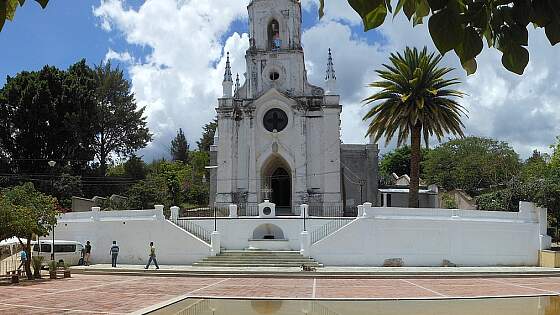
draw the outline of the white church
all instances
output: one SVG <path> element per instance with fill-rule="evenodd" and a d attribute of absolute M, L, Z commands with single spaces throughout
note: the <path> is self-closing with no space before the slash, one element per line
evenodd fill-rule
<path fill-rule="evenodd" d="M 95 249 L 91 261 L 95 264 L 110 262 L 108 250 L 114 240 L 120 245 L 119 263 L 135 265 L 146 264 L 146 243 L 155 242 L 158 247 L 158 260 L 163 265 L 225 266 L 242 267 L 283 266 L 292 267 L 312 263 L 316 266 L 483 266 L 535 266 L 542 262 L 539 258 L 552 243 L 547 233 L 547 210 L 522 201 L 517 212 L 390 207 L 386 201 L 382 207 L 377 200 L 377 146 L 373 144 L 361 145 L 340 144 L 340 117 L 342 109 L 336 90 L 336 79 L 332 55 L 328 54 L 324 88 L 312 85 L 307 80 L 301 38 L 301 6 L 298 0 L 254 0 L 248 5 L 251 44 L 246 54 L 246 81 L 244 85 L 234 84 L 232 70 L 228 61 L 223 84 L 223 96 L 218 103 L 218 133 L 211 154 L 211 202 L 229 209 L 226 214 L 214 212 L 212 217 L 188 216 L 177 207 L 171 207 L 166 218 L 163 204 L 151 210 L 102 211 L 98 206 L 89 211 L 62 214 L 55 229 L 57 240 L 91 241 Z M 358 211 L 348 214 L 344 210 L 355 205 Z"/>
<path fill-rule="evenodd" d="M 330 49 L 325 69 L 326 73 L 322 88 L 308 82 L 302 45 L 302 10 L 299 0 L 254 0 L 248 5 L 250 46 L 246 53 L 245 83 L 241 86 L 237 74 L 235 82 L 228 55 L 223 84 L 223 96 L 219 99 L 217 108 L 218 128 L 214 145 L 211 149 L 211 163 L 214 167 L 211 173 L 210 206 L 238 204 L 241 208 L 269 200 L 275 204 L 280 213 L 297 214 L 300 204 L 309 204 L 311 208 L 345 209 L 369 201 L 375 202 L 377 191 L 377 166 L 378 150 L 376 145 L 352 145 L 340 144 L 340 118 L 343 107 L 336 89 L 336 75 Z"/>

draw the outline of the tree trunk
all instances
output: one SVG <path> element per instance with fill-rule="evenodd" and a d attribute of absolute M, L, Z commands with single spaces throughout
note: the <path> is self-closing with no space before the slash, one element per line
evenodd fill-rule
<path fill-rule="evenodd" d="M 409 197 L 409 208 L 419 208 L 419 195 L 418 197 L 419 189 L 420 163 L 421 157 L 421 137 L 422 125 L 418 123 L 417 125 L 413 127 L 411 135 L 411 155 L 410 166 L 411 172 L 410 176 Z"/>
<path fill-rule="evenodd" d="M 31 268 L 31 259 L 32 261 L 31 252 L 31 238 L 27 238 L 27 243 L 24 249 L 23 249 L 27 254 L 28 259 L 27 260 L 25 264 L 25 269 L 28 280 L 33 280 L 33 274 Z"/>

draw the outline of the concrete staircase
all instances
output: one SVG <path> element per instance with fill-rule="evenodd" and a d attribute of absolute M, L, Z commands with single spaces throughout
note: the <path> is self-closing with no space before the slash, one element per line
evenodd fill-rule
<path fill-rule="evenodd" d="M 299 251 L 277 251 L 255 250 L 223 250 L 220 255 L 208 257 L 200 261 L 193 264 L 194 266 L 215 267 L 272 267 L 299 267 L 302 265 L 319 268 L 324 266 L 311 258 L 307 258 L 300 254 Z"/>

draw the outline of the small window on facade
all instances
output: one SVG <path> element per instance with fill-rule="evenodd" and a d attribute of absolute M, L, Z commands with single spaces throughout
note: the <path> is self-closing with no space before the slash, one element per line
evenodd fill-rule
<path fill-rule="evenodd" d="M 270 73 L 270 79 L 271 81 L 275 81 L 279 79 L 280 78 L 280 74 L 278 72 L 274 71 Z"/>

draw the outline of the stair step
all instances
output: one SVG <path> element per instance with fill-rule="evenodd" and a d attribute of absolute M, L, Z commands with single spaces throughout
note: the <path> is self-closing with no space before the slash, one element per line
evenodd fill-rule
<path fill-rule="evenodd" d="M 296 264 L 297 263 L 291 263 L 289 264 L 285 263 L 281 264 L 281 263 L 277 264 L 263 263 L 255 263 L 251 264 L 243 263 L 205 263 L 197 262 L 199 263 L 195 263 L 192 265 L 199 266 L 204 266 L 227 267 L 299 267 L 304 264 L 300 263 Z M 305 263 L 306 266 L 321 267 L 322 267 L 322 265 L 318 263 Z"/>

